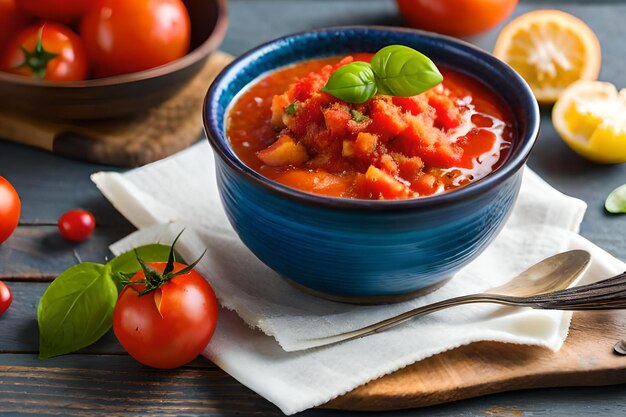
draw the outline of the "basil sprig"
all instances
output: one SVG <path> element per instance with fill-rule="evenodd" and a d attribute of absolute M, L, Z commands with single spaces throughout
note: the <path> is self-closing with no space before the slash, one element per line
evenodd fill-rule
<path fill-rule="evenodd" d="M 605 208 L 608 212 L 616 214 L 622 213 L 626 213 L 626 183 L 611 192 L 607 198 L 605 202 Z"/>
<path fill-rule="evenodd" d="M 40 358 L 45 359 L 64 354 L 70 353 L 88 346 L 100 339 L 112 326 L 113 311 L 124 280 L 141 269 L 135 252 L 131 251 L 114 258 L 105 265 L 94 263 L 81 263 L 69 268 L 56 278 L 45 291 L 38 305 L 38 321 L 40 336 Z M 167 262 L 171 246 L 153 244 L 140 247 L 135 250 L 144 262 Z"/>
<path fill-rule="evenodd" d="M 371 63 L 361 62 L 354 62 L 340 67 L 331 74 L 327 83 L 321 90 L 349 103 L 363 103 L 369 100 L 377 94 L 390 95 L 402 97 L 410 97 L 421 93 L 437 85 L 443 81 L 443 77 L 434 63 L 427 57 L 414 49 L 400 45 L 389 45 L 378 51 L 373 57 Z"/>

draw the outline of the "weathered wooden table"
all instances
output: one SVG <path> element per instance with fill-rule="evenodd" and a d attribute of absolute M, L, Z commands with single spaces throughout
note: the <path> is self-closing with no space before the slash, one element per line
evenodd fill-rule
<path fill-rule="evenodd" d="M 111 333 L 93 346 L 77 354 L 41 361 L 37 358 L 38 342 L 35 306 L 49 282 L 64 269 L 74 264 L 77 257 L 85 261 L 102 261 L 108 254 L 107 245 L 133 231 L 133 227 L 114 210 L 89 180 L 89 173 L 111 168 L 62 159 L 37 150 L 0 141 L 0 173 L 14 184 L 22 198 L 22 214 L 20 226 L 12 238 L 0 248 L 0 279 L 7 281 L 13 290 L 14 301 L 9 311 L 0 318 L 0 415 L 50 414 L 67 416 L 116 415 L 281 415 L 279 410 L 204 359 L 199 359 L 191 365 L 174 371 L 158 371 L 143 367 L 126 355 Z M 235 54 L 279 35 L 320 26 L 350 24 L 397 24 L 401 22 L 391 0 L 230 0 L 230 29 L 222 49 Z M 558 138 L 549 122 L 549 111 L 543 110 L 541 135 L 528 164 L 559 190 L 585 200 L 589 206 L 581 233 L 621 259 L 626 259 L 626 216 L 608 216 L 603 209 L 604 198 L 613 188 L 626 182 L 626 166 L 596 166 L 577 157 Z M 424 409 L 398 412 L 389 415 L 432 416 L 619 416 L 626 415 L 626 386 L 598 388 L 569 388 L 506 393 Z M 584 18 L 597 33 L 603 46 L 604 63 L 601 78 L 626 87 L 626 1 L 580 1 L 563 2 L 522 1 L 515 14 L 539 7 L 558 7 Z M 98 226 L 91 240 L 76 245 L 63 242 L 56 229 L 56 220 L 64 211 L 78 207 L 88 209 L 97 216 Z M 496 35 L 495 31 L 471 40 L 490 50 Z M 301 414 L 308 416 L 336 415 L 332 410 L 311 410 Z"/>

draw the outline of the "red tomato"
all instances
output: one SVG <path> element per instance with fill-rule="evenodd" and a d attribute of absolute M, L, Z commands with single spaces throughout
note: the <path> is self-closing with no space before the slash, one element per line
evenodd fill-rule
<path fill-rule="evenodd" d="M 204 349 L 212 337 L 216 325 L 218 310 L 218 303 L 212 288 L 202 276 L 193 270 L 186 274 L 176 276 L 158 288 L 141 296 L 137 294 L 145 288 L 145 284 L 132 284 L 125 287 L 120 294 L 114 311 L 113 328 L 117 339 L 129 354 L 142 364 L 157 368 L 169 369 L 181 366 L 196 358 Z M 162 273 L 167 263 L 149 263 L 148 265 Z M 145 280 L 144 271 L 139 271 L 130 281 Z M 174 263 L 174 272 L 180 271 L 186 265 Z"/>
<path fill-rule="evenodd" d="M 184 56 L 189 49 L 190 37 L 190 22 L 188 13 L 181 0 L 100 0 L 86 13 L 81 25 L 81 33 L 96 76 L 104 77 L 140 71 L 159 66 Z"/>
<path fill-rule="evenodd" d="M 485 31 L 497 25 L 509 16 L 517 4 L 519 0 L 396 0 L 401 13 L 409 25 L 418 28 L 455 36 L 469 36 Z"/>
<path fill-rule="evenodd" d="M 26 28 L 10 41 L 0 59 L 0 70 L 21 75 L 40 78 L 51 81 L 73 81 L 86 79 L 88 74 L 88 67 L 86 54 L 81 39 L 68 28 L 62 25 L 50 22 L 45 22 Z"/>
<path fill-rule="evenodd" d="M 20 214 L 21 205 L 19 197 L 15 189 L 7 180 L 0 176 L 0 244 L 10 237 L 18 225 Z"/>
<path fill-rule="evenodd" d="M 81 241 L 87 239 L 92 233 L 95 228 L 96 223 L 95 218 L 90 212 L 83 210 L 71 210 L 62 215 L 58 221 L 58 228 L 63 238 L 73 241 Z"/>
<path fill-rule="evenodd" d="M 75 21 L 83 15 L 93 0 L 16 0 L 18 7 L 30 15 L 43 19 L 49 19 L 65 23 L 71 23 Z"/>
<path fill-rule="evenodd" d="M 12 302 L 12 294 L 10 289 L 4 282 L 0 281 L 0 315 L 1 315 L 8 309 Z"/>
<path fill-rule="evenodd" d="M 16 5 L 14 0 L 0 0 L 0 54 L 11 37 L 27 24 L 28 18 Z"/>

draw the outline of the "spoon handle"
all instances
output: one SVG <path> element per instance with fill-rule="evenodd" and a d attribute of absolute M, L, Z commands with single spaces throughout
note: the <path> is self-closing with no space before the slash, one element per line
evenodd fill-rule
<path fill-rule="evenodd" d="M 614 277 L 583 286 L 573 287 L 568 289 L 526 298 L 524 299 L 524 303 L 534 308 L 561 310 L 598 310 L 621 309 L 626 308 L 626 272 Z"/>
<path fill-rule="evenodd" d="M 515 297 L 504 296 L 491 294 L 475 294 L 452 298 L 444 300 L 413 309 L 389 318 L 358 329 L 326 337 L 311 339 L 308 341 L 315 342 L 315 347 L 329 345 L 362 337 L 383 331 L 396 326 L 408 320 L 413 318 L 430 314 L 440 310 L 460 305 L 478 303 L 495 303 L 509 305 L 520 305 L 519 299 Z"/>

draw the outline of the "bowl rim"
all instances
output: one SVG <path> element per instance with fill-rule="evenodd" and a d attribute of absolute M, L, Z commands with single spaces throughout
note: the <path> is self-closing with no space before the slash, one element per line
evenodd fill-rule
<path fill-rule="evenodd" d="M 214 0 L 216 7 L 216 23 L 211 33 L 201 44 L 180 58 L 159 66 L 140 71 L 100 78 L 77 81 L 50 81 L 26 77 L 10 73 L 0 72 L 0 82 L 8 82 L 18 85 L 32 87 L 41 87 L 59 89 L 67 88 L 71 89 L 97 87 L 108 87 L 122 85 L 160 77 L 177 72 L 194 64 L 204 59 L 220 45 L 224 38 L 228 27 L 228 13 L 227 0 Z"/>
<path fill-rule="evenodd" d="M 389 26 L 371 25 L 349 25 L 345 26 L 334 26 L 302 31 L 276 38 L 260 45 L 242 54 L 225 67 L 215 79 L 207 91 L 203 104 L 203 121 L 205 132 L 213 150 L 229 167 L 242 174 L 245 179 L 276 195 L 312 206 L 336 209 L 371 211 L 403 211 L 457 203 L 477 196 L 500 185 L 523 167 L 536 141 L 539 131 L 540 112 L 538 104 L 530 88 L 523 78 L 507 64 L 486 51 L 466 41 L 453 37 L 416 29 Z M 523 98 L 529 109 L 527 129 L 516 154 L 495 171 L 483 178 L 462 188 L 435 195 L 418 198 L 394 200 L 374 200 L 342 198 L 309 193 L 280 183 L 267 178 L 245 165 L 234 153 L 227 144 L 226 132 L 220 133 L 216 111 L 210 111 L 212 105 L 216 100 L 216 94 L 221 91 L 231 75 L 239 71 L 242 61 L 246 66 L 257 57 L 275 48 L 277 44 L 283 44 L 287 40 L 318 33 L 337 33 L 356 30 L 363 31 L 397 32 L 417 35 L 435 39 L 450 43 L 484 59 L 517 82 L 525 94 Z"/>

